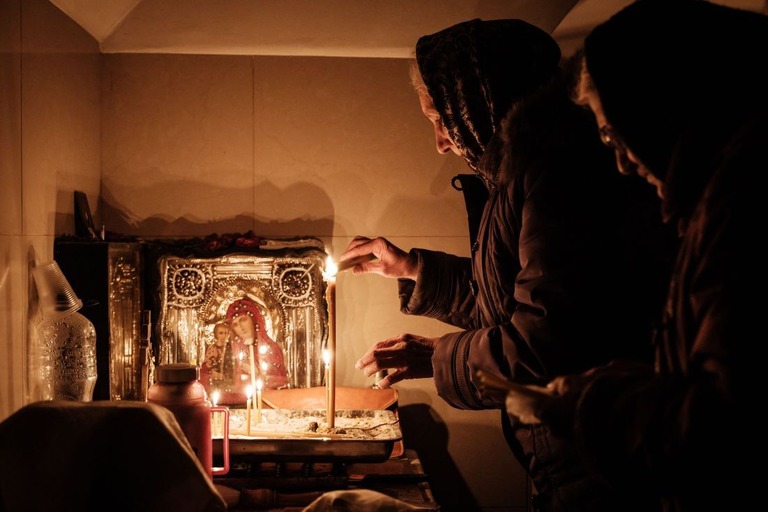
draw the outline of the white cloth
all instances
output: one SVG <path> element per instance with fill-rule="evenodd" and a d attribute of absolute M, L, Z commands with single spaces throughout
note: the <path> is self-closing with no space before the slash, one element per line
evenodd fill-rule
<path fill-rule="evenodd" d="M 167 409 L 155 404 L 127 401 L 64 402 L 36 402 L 23 407 L 0 424 L 0 512 L 102 512 L 220 512 L 227 510 L 227 505 L 196 457 L 173 414 Z"/>
<path fill-rule="evenodd" d="M 357 489 L 353 490 L 340 490 L 327 492 L 316 499 L 302 510 L 304 512 L 399 512 L 420 511 L 424 509 L 415 506 L 376 491 L 364 489 Z"/>

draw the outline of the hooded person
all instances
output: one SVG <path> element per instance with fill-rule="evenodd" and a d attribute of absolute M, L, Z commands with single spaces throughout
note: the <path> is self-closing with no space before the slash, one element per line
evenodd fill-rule
<path fill-rule="evenodd" d="M 264 389 L 273 389 L 285 387 L 289 383 L 287 370 L 282 349 L 269 335 L 266 329 L 266 323 L 257 303 L 247 296 L 231 302 L 226 313 L 227 322 L 235 338 L 233 349 L 239 365 L 237 374 L 241 380 L 241 387 L 249 385 L 251 376 L 259 376 L 264 378 Z M 251 352 L 255 359 L 255 365 L 251 358 Z"/>
<path fill-rule="evenodd" d="M 519 425 L 504 412 L 504 394 L 483 389 L 476 375 L 478 370 L 521 383 L 540 383 L 565 371 L 581 371 L 619 356 L 650 361 L 652 320 L 661 306 L 670 245 L 651 195 L 643 183 L 628 182 L 615 172 L 611 153 L 600 144 L 592 115 L 571 101 L 556 42 L 545 32 L 522 20 L 469 20 L 417 40 L 414 83 L 424 115 L 432 122 L 438 152 L 458 154 L 473 172 L 482 192 L 477 201 L 466 199 L 470 222 L 470 258 L 417 247 L 405 252 L 383 238 L 355 237 L 339 261 L 370 254 L 379 259 L 355 265 L 354 274 L 370 272 L 397 279 L 401 312 L 433 318 L 460 329 L 432 339 L 408 333 L 375 343 L 356 364 L 368 376 L 386 368 L 390 373 L 377 384 L 386 388 L 404 379 L 433 377 L 439 396 L 458 409 L 500 409 L 503 433 L 512 451 L 535 485 L 535 511 L 631 511 L 643 508 L 631 497 L 623 498 L 590 474 L 569 439 L 561 438 L 547 426 Z"/>
<path fill-rule="evenodd" d="M 637 491 L 673 511 L 748 510 L 762 499 L 762 488 L 752 467 L 766 451 L 760 409 L 759 364 L 755 342 L 763 328 L 764 303 L 754 285 L 765 281 L 765 264 L 756 243 L 767 222 L 764 192 L 756 177 L 768 168 L 768 80 L 764 70 L 768 45 L 768 16 L 697 0 L 638 0 L 595 28 L 585 40 L 578 100 L 591 108 L 625 172 L 635 171 L 657 187 L 665 219 L 679 231 L 680 240 L 658 337 L 655 366 L 617 361 L 581 374 L 557 377 L 544 388 L 531 387 L 511 391 L 505 404 L 508 412 L 522 421 L 570 430 L 590 465 L 617 488 Z"/>

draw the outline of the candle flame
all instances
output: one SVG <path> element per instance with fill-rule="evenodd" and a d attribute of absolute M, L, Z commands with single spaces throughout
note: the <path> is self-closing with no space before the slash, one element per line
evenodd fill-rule
<path fill-rule="evenodd" d="M 326 349 L 323 349 L 322 354 L 322 358 L 326 366 L 330 366 L 331 355 L 330 350 Z"/>
<path fill-rule="evenodd" d="M 252 397 L 253 391 L 252 386 L 250 385 L 248 385 L 246 389 L 246 393 L 247 399 L 250 399 Z"/>
<path fill-rule="evenodd" d="M 256 386 L 257 392 L 261 392 L 263 387 L 263 382 L 261 378 L 258 378 L 256 381 Z"/>
<path fill-rule="evenodd" d="M 216 390 L 212 393 L 212 397 L 213 405 L 217 407 L 218 403 L 220 396 L 220 392 L 217 390 Z"/>
<path fill-rule="evenodd" d="M 323 278 L 327 281 L 331 281 L 335 280 L 338 268 L 332 257 L 329 255 L 326 260 L 325 270 L 323 272 Z"/>

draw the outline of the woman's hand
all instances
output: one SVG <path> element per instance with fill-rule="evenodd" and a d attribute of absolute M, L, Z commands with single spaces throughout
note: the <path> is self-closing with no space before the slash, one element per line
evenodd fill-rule
<path fill-rule="evenodd" d="M 398 382 L 405 379 L 426 378 L 434 376 L 431 359 L 439 339 L 432 339 L 410 334 L 404 334 L 397 337 L 381 341 L 374 344 L 363 357 L 356 362 L 355 367 L 363 372 L 366 376 L 370 376 L 381 370 L 389 370 L 389 374 L 376 384 L 381 388 L 385 389 Z"/>
<path fill-rule="evenodd" d="M 373 273 L 390 278 L 405 278 L 416 280 L 417 274 L 417 262 L 415 257 L 397 247 L 384 238 L 379 237 L 372 239 L 365 237 L 357 236 L 350 242 L 345 251 L 340 257 L 340 263 L 350 259 L 368 255 L 372 255 L 376 258 L 372 261 L 366 261 L 356 264 L 352 269 L 354 274 L 367 273 Z"/>

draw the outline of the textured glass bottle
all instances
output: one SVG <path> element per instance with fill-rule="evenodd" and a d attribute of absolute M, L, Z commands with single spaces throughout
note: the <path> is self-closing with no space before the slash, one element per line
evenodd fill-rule
<path fill-rule="evenodd" d="M 39 295 L 42 318 L 33 331 L 28 350 L 29 401 L 50 400 L 72 400 L 88 402 L 92 400 L 97 377 L 96 354 L 96 332 L 93 323 L 77 311 L 82 307 L 82 301 L 78 299 L 55 261 L 36 266 L 33 271 Z"/>
<path fill-rule="evenodd" d="M 94 326 L 88 319 L 78 312 L 74 312 L 65 316 L 44 320 L 37 326 L 36 360 L 37 400 L 74 400 L 88 402 L 92 400 L 97 376 L 95 343 L 96 335 Z"/>

